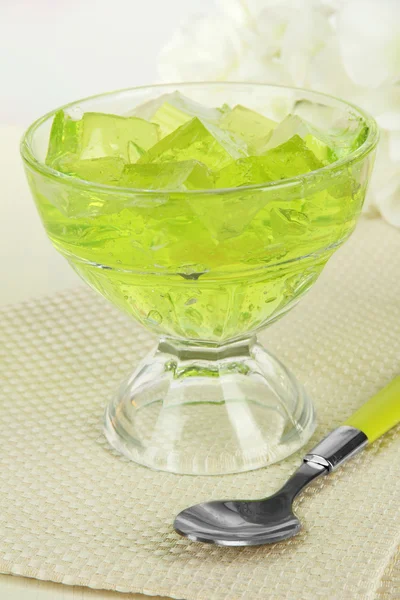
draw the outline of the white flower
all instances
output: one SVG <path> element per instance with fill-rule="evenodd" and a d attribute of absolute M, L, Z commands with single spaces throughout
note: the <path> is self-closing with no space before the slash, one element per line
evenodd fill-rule
<path fill-rule="evenodd" d="M 291 17 L 287 25 L 282 41 L 281 56 L 284 67 L 289 74 L 292 82 L 295 86 L 302 87 L 308 85 L 309 74 L 313 61 L 325 48 L 333 36 L 333 28 L 326 14 L 321 11 L 310 8 L 304 8 L 291 11 Z"/>
<path fill-rule="evenodd" d="M 398 112 L 392 112 L 384 113 L 377 117 L 377 122 L 381 127 L 389 132 L 388 150 L 388 154 L 391 161 L 400 165 L 400 111 Z"/>
<path fill-rule="evenodd" d="M 387 182 L 384 188 L 377 190 L 377 201 L 381 214 L 384 218 L 386 220 L 393 225 L 400 228 L 400 212 L 399 208 L 400 198 L 400 169 L 395 176 Z"/>
<path fill-rule="evenodd" d="M 343 5 L 349 0 L 320 0 L 322 1 L 322 5 L 324 6 L 333 13 L 334 13 L 344 6 Z"/>
<path fill-rule="evenodd" d="M 217 14 L 211 18 L 205 15 L 198 15 L 188 22 L 183 24 L 175 33 L 171 40 L 161 53 L 159 60 L 159 70 L 163 79 L 167 81 L 198 81 L 210 79 L 227 79 L 239 62 L 243 46 L 239 33 L 232 22 Z"/>
<path fill-rule="evenodd" d="M 338 97 L 351 98 L 354 103 L 359 95 L 365 98 L 366 89 L 355 84 L 348 75 L 341 60 L 340 49 L 337 38 L 332 36 L 325 45 L 313 58 L 309 66 L 308 79 L 304 87 L 308 87 L 315 90 L 331 94 Z"/>
<path fill-rule="evenodd" d="M 400 79 L 400 0 L 350 0 L 338 14 L 337 29 L 344 65 L 350 77 L 358 84 L 373 87 L 377 87 L 385 83 L 392 83 Z"/>
<path fill-rule="evenodd" d="M 298 86 L 317 90 L 343 98 L 361 106 L 374 115 L 382 130 L 382 134 L 365 211 L 378 212 L 389 222 L 400 227 L 400 0 L 217 0 L 218 11 L 195 17 L 187 24 L 178 30 L 160 57 L 160 74 L 163 79 L 169 81 L 214 80 L 246 80 Z"/>
<path fill-rule="evenodd" d="M 276 9 L 280 6 L 288 7 L 288 2 L 284 0 L 217 0 L 217 4 L 219 7 L 221 12 L 225 14 L 238 25 L 242 27 L 256 27 L 260 14 L 269 9 Z"/>

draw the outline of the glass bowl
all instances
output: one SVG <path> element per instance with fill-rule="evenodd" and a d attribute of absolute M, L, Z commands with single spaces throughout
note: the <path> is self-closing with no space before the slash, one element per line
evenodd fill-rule
<path fill-rule="evenodd" d="M 115 393 L 105 412 L 105 433 L 111 445 L 132 460 L 151 468 L 189 474 L 220 474 L 242 472 L 274 463 L 297 450 L 310 438 L 315 426 L 313 403 L 294 376 L 256 341 L 256 333 L 291 309 L 316 281 L 328 259 L 353 231 L 363 203 L 371 172 L 378 134 L 375 122 L 360 109 L 337 99 L 309 91 L 252 83 L 195 83 L 134 88 L 85 99 L 63 107 L 76 116 L 86 111 L 130 115 L 136 106 L 175 90 L 208 106 L 242 104 L 280 122 L 289 113 L 305 117 L 320 129 L 328 129 L 338 122 L 344 130 L 362 122 L 366 128 L 365 141 L 350 155 L 318 170 L 290 179 L 231 189 L 195 191 L 158 191 L 116 187 L 80 180 L 46 167 L 45 159 L 54 111 L 35 122 L 25 134 L 21 149 L 29 184 L 45 229 L 55 247 L 87 283 L 115 305 L 160 337 L 157 347 L 141 363 Z"/>

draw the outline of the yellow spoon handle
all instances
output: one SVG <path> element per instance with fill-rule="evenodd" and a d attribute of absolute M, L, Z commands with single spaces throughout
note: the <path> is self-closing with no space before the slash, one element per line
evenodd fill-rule
<path fill-rule="evenodd" d="M 344 423 L 344 425 L 351 426 L 363 431 L 368 438 L 369 442 L 373 442 L 400 422 L 400 376 L 398 376 L 369 400 Z"/>

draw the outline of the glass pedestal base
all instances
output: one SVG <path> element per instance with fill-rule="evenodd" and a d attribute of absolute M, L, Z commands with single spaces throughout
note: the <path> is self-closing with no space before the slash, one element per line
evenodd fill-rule
<path fill-rule="evenodd" d="M 180 474 L 207 475 L 237 473 L 260 468 L 278 461 L 293 453 L 307 442 L 315 428 L 314 415 L 312 403 L 301 385 L 288 370 L 253 339 L 221 346 L 195 345 L 163 339 L 122 385 L 119 392 L 106 409 L 105 418 L 105 434 L 111 446 L 135 462 L 151 468 Z"/>

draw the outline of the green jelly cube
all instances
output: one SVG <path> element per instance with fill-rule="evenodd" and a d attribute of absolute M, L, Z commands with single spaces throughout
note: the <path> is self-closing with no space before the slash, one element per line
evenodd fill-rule
<path fill-rule="evenodd" d="M 214 175 L 204 164 L 194 160 L 193 168 L 190 174 L 184 183 L 186 188 L 194 190 L 199 189 L 213 189 L 215 184 L 215 180 Z"/>
<path fill-rule="evenodd" d="M 220 127 L 234 133 L 246 142 L 249 150 L 249 154 L 258 154 L 260 150 L 264 147 L 268 140 L 277 123 L 258 113 L 238 104 L 231 111 L 226 113 L 220 120 Z"/>
<path fill-rule="evenodd" d="M 238 187 L 247 185 L 260 184 L 264 182 L 273 181 L 275 177 L 272 171 L 269 169 L 264 157 L 253 156 L 244 158 L 231 163 L 219 171 L 215 175 L 215 188 L 222 188 Z"/>
<path fill-rule="evenodd" d="M 191 99 L 176 91 L 171 93 L 167 93 L 150 100 L 136 107 L 132 110 L 131 115 L 139 117 L 148 120 L 152 120 L 152 119 L 160 108 L 165 104 L 169 104 L 191 116 L 192 118 L 196 116 L 208 120 L 213 120 L 217 122 L 221 115 L 221 109 L 217 108 L 210 108 Z"/>
<path fill-rule="evenodd" d="M 46 165 L 57 167 L 56 162 L 61 157 L 68 154 L 78 154 L 80 148 L 80 144 L 82 124 L 82 120 L 74 120 L 61 109 L 55 114 L 50 133 L 48 149 L 46 160 Z"/>
<path fill-rule="evenodd" d="M 158 109 L 152 118 L 152 122 L 156 124 L 160 127 L 161 137 L 165 137 L 185 123 L 191 120 L 191 116 L 168 102 L 166 102 Z"/>
<path fill-rule="evenodd" d="M 156 144 L 159 138 L 159 129 L 157 125 L 136 117 L 123 117 L 115 115 L 96 113 L 85 113 L 83 117 L 80 159 L 86 159 L 97 158 L 105 156 L 116 156 L 122 158 L 126 161 L 129 161 L 128 148 L 129 141 L 146 150 Z"/>
<path fill-rule="evenodd" d="M 330 164 L 340 159 L 345 157 L 359 147 L 365 140 L 368 133 L 368 129 L 360 120 L 355 118 L 351 124 L 343 128 L 340 121 L 335 124 L 327 131 L 323 131 L 319 130 L 310 123 L 297 115 L 289 115 L 275 128 L 261 153 L 280 145 L 286 142 L 295 135 L 300 136 L 305 142 L 307 146 L 324 165 Z"/>
<path fill-rule="evenodd" d="M 172 103 L 175 97 L 179 95 L 178 91 L 171 93 L 167 93 L 147 101 L 137 106 L 131 110 L 128 114 L 130 116 L 134 116 L 150 121 L 160 107 L 165 103 Z"/>
<path fill-rule="evenodd" d="M 124 168 L 125 163 L 121 158 L 115 157 L 105 157 L 90 159 L 79 160 L 72 156 L 65 156 L 58 161 L 57 168 L 62 172 L 84 180 L 109 185 L 114 185 L 119 181 Z"/>
<path fill-rule="evenodd" d="M 338 160 L 344 158 L 363 144 L 367 137 L 369 131 L 368 127 L 364 125 L 360 119 L 354 118 L 351 124 L 343 128 L 338 127 L 331 130 L 328 135 L 332 146 L 332 153 L 334 156 L 334 160 Z"/>
<path fill-rule="evenodd" d="M 128 145 L 128 157 L 129 163 L 136 163 L 139 159 L 145 152 L 146 151 L 137 144 L 129 140 Z"/>
<path fill-rule="evenodd" d="M 277 208 L 273 208 L 271 212 L 271 224 L 274 238 L 280 239 L 283 237 L 299 236 L 300 235 L 307 234 L 310 224 L 308 217 L 302 212 L 291 209 Z"/>
<path fill-rule="evenodd" d="M 208 122 L 218 124 L 221 114 L 227 109 L 225 105 L 221 108 L 210 107 L 193 100 L 176 91 L 177 92 L 172 93 L 167 101 L 169 105 L 171 105 L 180 110 L 191 117 L 198 117 L 198 118 Z"/>
<path fill-rule="evenodd" d="M 275 147 L 280 146 L 295 136 L 298 136 L 304 140 L 308 148 L 314 153 L 318 160 L 326 164 L 332 162 L 337 159 L 333 154 L 328 136 L 319 132 L 309 123 L 297 115 L 289 115 L 275 128 L 265 146 L 261 151 L 262 154 Z"/>
<path fill-rule="evenodd" d="M 263 150 L 265 152 L 283 144 L 296 135 L 303 138 L 310 133 L 312 133 L 311 128 L 307 122 L 297 115 L 289 115 L 279 123 L 272 133 Z"/>
<path fill-rule="evenodd" d="M 204 123 L 195 117 L 161 140 L 151 148 L 139 159 L 138 163 L 163 163 L 177 161 L 196 160 L 203 163 L 208 167 L 216 170 L 222 168 L 233 160 L 246 155 L 243 145 L 228 134 L 215 126 Z"/>
<path fill-rule="evenodd" d="M 135 117 L 126 118 L 122 116 L 99 113 L 85 113 L 81 119 L 76 121 L 63 111 L 59 111 L 54 118 L 50 134 L 48 151 L 46 159 L 47 164 L 57 167 L 57 162 L 62 156 L 73 155 L 83 160 L 105 157 L 120 157 L 127 162 L 135 160 L 149 148 L 159 141 L 159 129 L 157 125 Z M 134 157 L 133 147 L 137 151 Z"/>
<path fill-rule="evenodd" d="M 263 194 L 258 191 L 251 195 L 247 192 L 239 193 L 238 190 L 234 190 L 221 193 L 209 193 L 202 195 L 192 195 L 188 194 L 187 201 L 193 212 L 207 230 L 214 240 L 220 242 L 241 235 L 246 228 L 255 216 L 268 200 Z"/>
<path fill-rule="evenodd" d="M 275 180 L 283 179 L 297 176 L 322 168 L 324 165 L 307 146 L 303 139 L 300 136 L 296 135 L 286 142 L 270 150 L 263 155 L 264 164 Z"/>
<path fill-rule="evenodd" d="M 197 117 L 206 122 L 217 124 L 225 108 L 211 108 L 201 104 L 185 96 L 176 90 L 175 92 L 166 94 L 142 104 L 133 111 L 134 115 L 153 122 L 160 125 L 161 137 L 164 137 L 194 117 Z"/>
<path fill-rule="evenodd" d="M 252 156 L 234 161 L 215 174 L 215 188 L 221 188 L 238 187 L 248 185 L 260 184 L 292 177 L 307 173 L 322 167 L 323 163 L 317 159 L 313 152 L 309 149 L 304 141 L 299 136 L 295 136 L 282 145 L 270 150 L 262 156 Z"/>
<path fill-rule="evenodd" d="M 125 187 L 131 187 L 141 189 L 163 190 L 174 189 L 185 189 L 183 186 L 197 164 L 193 161 L 183 161 L 181 162 L 158 164 L 136 164 L 126 165 L 119 181 L 119 185 Z"/>
<path fill-rule="evenodd" d="M 310 133 L 304 137 L 304 141 L 306 145 L 313 153 L 317 159 L 321 161 L 325 165 L 335 161 L 336 159 L 333 153 L 332 149 L 328 146 L 320 139 L 316 137 Z"/>

